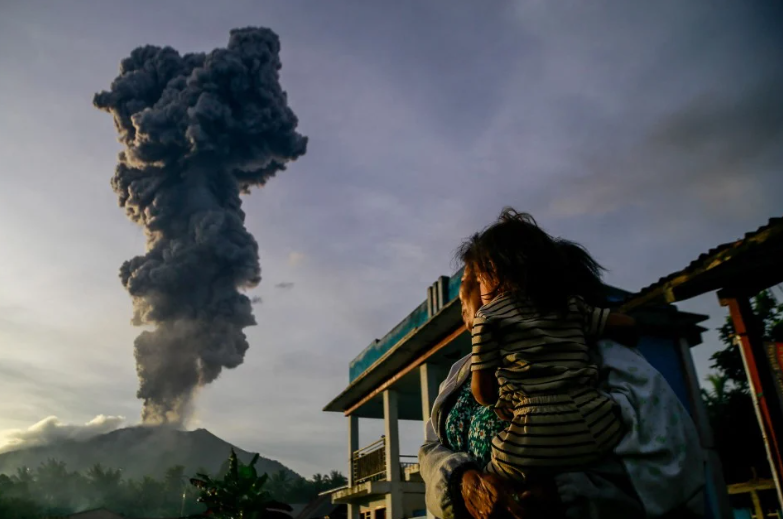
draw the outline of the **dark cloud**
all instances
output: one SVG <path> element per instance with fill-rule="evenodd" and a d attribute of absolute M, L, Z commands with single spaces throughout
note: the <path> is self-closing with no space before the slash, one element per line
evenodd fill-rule
<path fill-rule="evenodd" d="M 656 21 L 656 37 L 641 52 L 633 38 L 627 38 L 625 60 L 635 63 L 636 73 L 620 75 L 616 67 L 605 86 L 615 90 L 600 103 L 593 103 L 582 112 L 583 120 L 573 120 L 571 124 L 589 137 L 575 141 L 571 159 L 575 170 L 549 196 L 551 210 L 560 217 L 616 213 L 621 210 L 643 210 L 648 218 L 704 214 L 715 221 L 779 211 L 774 187 L 783 190 L 783 178 L 778 174 L 783 163 L 783 66 L 783 3 L 763 1 L 755 4 L 729 3 L 716 10 L 711 3 L 694 2 L 682 7 L 680 21 Z M 697 22 L 702 30 L 693 32 L 692 24 Z M 644 52 L 644 57 L 634 61 L 634 54 Z M 622 80 L 624 89 L 611 85 Z M 752 209 L 748 208 L 747 200 L 754 200 Z M 580 114 L 571 110 L 573 118 Z"/>
<path fill-rule="evenodd" d="M 194 389 L 215 380 L 224 368 L 234 368 L 243 362 L 248 345 L 243 329 L 255 324 L 250 299 L 240 291 L 256 286 L 261 279 L 257 243 L 245 228 L 240 194 L 265 183 L 289 162 L 305 154 L 307 139 L 296 132 L 298 122 L 279 83 L 280 45 L 277 35 L 269 29 L 232 29 L 227 47 L 209 53 L 181 54 L 169 47 L 146 46 L 137 48 L 121 63 L 120 74 L 109 90 L 94 95 L 95 106 L 112 114 L 124 148 L 111 183 L 129 217 L 146 230 L 148 253 L 125 262 L 120 271 L 121 280 L 134 300 L 134 325 L 154 325 L 154 331 L 143 331 L 134 344 L 140 385 L 138 397 L 144 400 L 143 420 L 151 423 L 182 422 Z"/>
<path fill-rule="evenodd" d="M 566 194 L 553 197 L 555 212 L 566 216 L 613 212 L 628 206 L 646 206 L 668 211 L 684 200 L 706 212 L 716 214 L 726 210 L 726 206 L 744 192 L 774 181 L 783 159 L 783 110 L 783 77 L 766 79 L 755 87 L 738 93 L 726 94 L 705 92 L 654 122 L 637 143 L 625 149 L 605 150 L 588 158 L 586 163 L 587 174 L 575 179 L 561 191 Z M 776 195 L 770 192 L 757 191 L 756 207 L 765 206 L 774 211 Z M 669 197 L 668 203 L 661 204 L 661 197 Z"/>

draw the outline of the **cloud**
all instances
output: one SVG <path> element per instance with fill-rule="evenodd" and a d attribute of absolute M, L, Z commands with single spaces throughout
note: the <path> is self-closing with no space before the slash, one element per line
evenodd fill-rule
<path fill-rule="evenodd" d="M 288 264 L 291 266 L 296 266 L 300 264 L 305 258 L 304 254 L 300 252 L 292 251 L 294 252 L 289 253 L 288 260 Z"/>
<path fill-rule="evenodd" d="M 588 173 L 573 180 L 565 195 L 554 199 L 552 209 L 564 216 L 577 216 L 581 214 L 611 212 L 629 205 L 656 204 L 659 196 L 668 193 L 676 197 L 688 197 L 703 204 L 704 209 L 723 209 L 720 204 L 729 203 L 739 195 L 758 195 L 761 201 L 770 197 L 760 189 L 759 178 L 771 173 L 782 159 L 780 144 L 783 140 L 783 103 L 779 95 L 783 88 L 783 78 L 773 81 L 766 81 L 752 89 L 733 95 L 705 93 L 656 121 L 648 130 L 641 140 L 627 149 L 594 155 L 587 162 Z"/>
<path fill-rule="evenodd" d="M 65 423 L 55 416 L 50 416 L 25 429 L 14 429 L 0 432 L 0 438 L 4 439 L 0 446 L 0 452 L 15 450 L 46 445 L 66 440 L 84 441 L 96 436 L 107 433 L 120 428 L 125 424 L 125 418 L 121 416 L 98 415 L 87 423 L 79 425 Z"/>
<path fill-rule="evenodd" d="M 295 284 L 292 282 L 280 282 L 275 285 L 275 289 L 276 288 L 284 290 L 289 290 L 293 288 Z"/>

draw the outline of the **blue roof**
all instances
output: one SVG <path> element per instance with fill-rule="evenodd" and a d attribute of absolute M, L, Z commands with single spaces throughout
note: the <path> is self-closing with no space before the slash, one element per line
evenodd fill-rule
<path fill-rule="evenodd" d="M 349 372 L 349 381 L 352 382 L 377 361 L 402 339 L 428 321 L 431 316 L 428 315 L 428 302 L 425 300 L 381 339 L 377 339 L 369 345 L 350 363 Z M 449 278 L 446 293 L 446 301 L 443 302 L 443 306 L 457 298 L 459 293 L 463 269 L 461 269 Z"/>

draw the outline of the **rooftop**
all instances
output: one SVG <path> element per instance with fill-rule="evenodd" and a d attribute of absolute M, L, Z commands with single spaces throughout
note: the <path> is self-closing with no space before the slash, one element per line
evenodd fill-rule
<path fill-rule="evenodd" d="M 704 293 L 728 287 L 733 288 L 741 288 L 745 294 L 752 295 L 766 288 L 783 282 L 783 221 L 783 217 L 771 218 L 766 225 L 745 234 L 743 238 L 719 245 L 702 254 L 683 269 L 663 277 L 629 297 L 623 304 L 623 309 L 628 310 L 651 304 L 672 303 L 692 298 Z"/>
<path fill-rule="evenodd" d="M 463 328 L 458 293 L 462 274 L 461 270 L 449 278 L 443 278 L 445 290 L 443 307 L 436 307 L 432 317 L 427 317 L 432 310 L 426 300 L 381 340 L 376 340 L 351 363 L 351 378 L 348 386 L 325 407 L 323 411 L 338 412 L 359 417 L 374 418 L 383 415 L 382 392 L 393 384 L 400 397 L 399 418 L 403 420 L 421 420 L 420 381 L 416 368 L 425 362 L 441 369 L 446 369 L 470 350 L 470 338 Z M 676 311 L 672 306 L 666 314 L 686 326 L 690 326 L 697 336 L 702 329 L 694 326 L 708 317 Z M 615 287 L 607 286 L 607 298 L 612 306 L 616 306 L 628 299 L 631 294 Z M 691 343 L 698 343 L 698 338 Z"/>

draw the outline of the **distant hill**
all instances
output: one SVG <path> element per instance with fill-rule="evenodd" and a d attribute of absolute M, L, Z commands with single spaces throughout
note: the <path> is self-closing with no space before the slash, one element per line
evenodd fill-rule
<path fill-rule="evenodd" d="M 0 454 L 0 474 L 14 474 L 19 467 L 34 468 L 51 458 L 65 462 L 69 471 L 84 471 L 99 462 L 105 468 L 122 469 L 125 477 L 138 478 L 147 475 L 160 478 L 170 466 L 181 465 L 185 466 L 185 474 L 191 474 L 202 468 L 215 475 L 229 456 L 231 445 L 204 429 L 184 431 L 155 427 L 131 427 L 113 431 L 84 441 L 65 441 L 44 446 L 23 449 Z M 272 474 L 282 470 L 295 479 L 301 477 L 277 461 L 260 457 L 256 465 L 259 474 L 267 473 Z M 254 454 L 233 446 L 238 458 L 248 464 Z"/>

